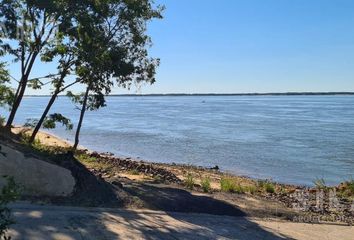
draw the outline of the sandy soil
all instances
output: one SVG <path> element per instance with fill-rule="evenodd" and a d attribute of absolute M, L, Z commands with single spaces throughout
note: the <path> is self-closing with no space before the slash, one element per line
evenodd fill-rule
<path fill-rule="evenodd" d="M 54 146 L 67 148 L 73 145 L 68 141 L 62 139 L 58 137 L 43 131 L 41 131 L 37 134 L 36 139 L 38 140 L 42 143 L 49 146 Z M 16 134 L 23 133 L 30 135 L 32 132 L 33 131 L 29 128 L 21 127 L 17 126 L 12 128 L 12 132 Z"/>

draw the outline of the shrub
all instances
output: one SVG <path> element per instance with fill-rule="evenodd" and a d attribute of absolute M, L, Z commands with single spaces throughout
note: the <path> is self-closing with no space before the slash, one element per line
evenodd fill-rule
<path fill-rule="evenodd" d="M 14 223 L 14 221 L 11 217 L 11 212 L 9 208 L 7 206 L 9 203 L 14 201 L 18 198 L 19 194 L 19 188 L 12 177 L 5 177 L 7 181 L 7 183 L 3 188 L 1 191 L 0 198 L 0 239 L 2 239 L 9 240 L 10 238 L 5 235 L 10 225 Z"/>
<path fill-rule="evenodd" d="M 221 178 L 220 183 L 221 190 L 225 192 L 230 192 L 235 188 L 235 184 L 234 181 L 233 181 L 229 178 Z"/>
<path fill-rule="evenodd" d="M 268 193 L 274 193 L 275 191 L 275 186 L 271 181 L 267 180 L 258 180 L 258 188 L 261 190 L 263 190 Z"/>
<path fill-rule="evenodd" d="M 345 182 L 341 190 L 341 193 L 343 197 L 354 197 L 354 180 L 352 179 L 350 180 Z"/>
<path fill-rule="evenodd" d="M 249 193 L 253 195 L 254 194 L 256 193 L 257 189 L 257 187 L 253 185 L 248 186 L 244 187 L 244 191 Z"/>
<path fill-rule="evenodd" d="M 267 193 L 274 193 L 275 191 L 275 187 L 273 183 L 269 182 L 267 182 L 266 184 L 265 182 L 264 188 Z"/>
<path fill-rule="evenodd" d="M 210 178 L 208 175 L 207 177 L 205 177 L 201 180 L 201 184 L 203 191 L 203 192 L 208 193 L 206 192 L 210 192 L 211 189 Z"/>
<path fill-rule="evenodd" d="M 190 173 L 188 173 L 186 178 L 185 181 L 185 185 L 187 188 L 192 190 L 194 188 L 195 182 L 193 175 Z"/>
<path fill-rule="evenodd" d="M 220 182 L 220 186 L 222 191 L 226 192 L 237 193 L 244 193 L 244 190 L 242 186 L 235 181 L 235 179 L 227 177 L 228 178 L 222 178 Z"/>

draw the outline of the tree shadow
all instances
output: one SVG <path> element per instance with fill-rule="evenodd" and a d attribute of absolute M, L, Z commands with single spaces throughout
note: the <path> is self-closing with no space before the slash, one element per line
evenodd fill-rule
<path fill-rule="evenodd" d="M 134 211 L 124 210 L 77 208 L 69 207 L 52 207 L 32 206 L 14 206 L 14 214 L 18 223 L 11 228 L 10 235 L 13 240 L 22 239 L 50 240 L 59 239 L 65 240 L 80 239 L 160 239 L 164 240 L 173 239 L 238 239 L 242 240 L 257 239 L 271 240 L 292 239 L 283 235 L 270 232 L 244 217 L 217 216 L 206 214 L 169 213 L 150 211 Z"/>
<path fill-rule="evenodd" d="M 208 196 L 198 195 L 191 194 L 189 191 L 177 188 L 156 186 L 140 183 L 131 182 L 129 185 L 124 187 L 124 190 L 129 193 L 129 194 L 138 198 L 144 202 L 144 206 L 150 209 L 169 212 L 199 213 L 218 215 L 238 216 L 238 217 L 247 215 L 244 212 L 232 205 L 226 202 L 218 200 Z"/>
<path fill-rule="evenodd" d="M 117 189 L 92 173 L 82 164 L 70 154 L 61 154 L 53 156 L 37 153 L 32 150 L 11 141 L 11 145 L 16 145 L 17 149 L 49 162 L 54 163 L 70 170 L 77 182 L 72 196 L 64 198 L 50 198 L 51 203 L 66 205 L 122 207 L 123 203 L 116 191 L 123 190 L 131 197 L 140 199 L 150 209 L 157 210 L 161 212 L 154 212 L 146 210 L 140 211 L 132 211 L 111 209 L 40 206 L 31 205 L 14 207 L 14 212 L 16 223 L 10 233 L 13 239 L 44 239 L 49 240 L 54 239 L 136 239 L 215 239 L 219 238 L 234 239 L 289 239 L 284 236 L 280 236 L 268 231 L 246 218 L 246 214 L 235 206 L 207 196 L 194 195 L 182 189 L 167 187 L 160 187 L 132 182 L 129 186 L 125 186 L 121 189 Z"/>

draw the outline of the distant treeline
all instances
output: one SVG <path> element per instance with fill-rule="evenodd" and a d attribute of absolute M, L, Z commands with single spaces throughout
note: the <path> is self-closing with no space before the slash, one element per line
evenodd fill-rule
<path fill-rule="evenodd" d="M 284 93 L 198 93 L 192 94 L 184 93 L 180 93 L 158 94 L 111 94 L 108 96 L 114 96 L 125 97 L 123 96 L 129 97 L 134 96 L 132 97 L 141 96 L 301 96 L 308 95 L 306 96 L 317 95 L 354 95 L 354 92 L 286 92 Z M 25 95 L 28 97 L 47 97 L 50 95 Z"/>

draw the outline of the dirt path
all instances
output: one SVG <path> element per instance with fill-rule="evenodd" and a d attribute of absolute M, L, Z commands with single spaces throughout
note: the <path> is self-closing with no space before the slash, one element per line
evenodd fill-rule
<path fill-rule="evenodd" d="M 301 239 L 312 240 L 319 239 L 323 240 L 330 239 L 352 240 L 354 235 L 354 227 L 335 225 L 316 225 L 270 220 L 266 221 L 241 217 L 232 217 L 185 213 L 171 213 L 158 211 L 140 210 L 123 210 L 92 208 L 61 207 L 32 205 L 27 203 L 20 203 L 12 205 L 17 224 L 9 231 L 13 240 L 21 239 L 32 240 L 55 240 L 90 239 L 94 240 L 113 239 L 227 239 Z"/>

